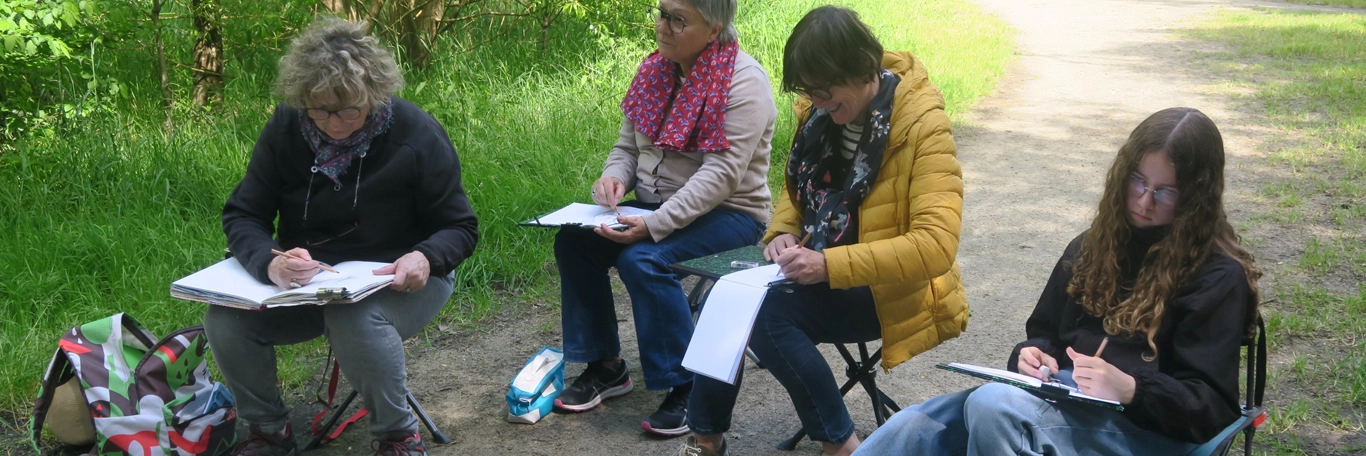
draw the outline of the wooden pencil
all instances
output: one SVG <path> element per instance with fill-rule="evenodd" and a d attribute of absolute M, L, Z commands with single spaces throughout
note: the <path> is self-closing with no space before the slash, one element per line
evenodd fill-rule
<path fill-rule="evenodd" d="M 271 249 L 272 253 L 281 256 L 292 259 L 307 261 L 295 255 L 282 251 L 275 249 Z M 323 263 L 319 262 L 318 267 L 326 271 L 335 273 L 339 273 L 338 271 Z"/>

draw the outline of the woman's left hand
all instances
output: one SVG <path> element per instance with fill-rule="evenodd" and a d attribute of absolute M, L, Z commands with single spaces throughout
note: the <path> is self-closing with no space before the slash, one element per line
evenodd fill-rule
<path fill-rule="evenodd" d="M 774 260 L 780 267 L 784 277 L 804 285 L 829 281 L 824 254 L 802 247 L 794 246 L 781 251 Z"/>
<path fill-rule="evenodd" d="M 424 289 L 430 274 L 430 265 L 425 255 L 417 251 L 413 251 L 401 257 L 393 263 L 372 271 L 377 275 L 384 275 L 393 274 L 395 277 L 389 288 L 396 291 L 409 292 Z"/>
<path fill-rule="evenodd" d="M 603 224 L 593 230 L 604 238 L 623 244 L 632 244 L 651 237 L 646 223 L 643 217 L 639 216 L 618 216 L 617 218 L 618 222 L 627 226 L 627 229 L 619 232 Z"/>
<path fill-rule="evenodd" d="M 1079 354 L 1069 347 L 1065 350 L 1073 362 L 1073 379 L 1084 393 L 1102 399 L 1116 400 L 1122 404 L 1129 404 L 1133 399 L 1135 391 L 1135 381 L 1133 377 L 1121 371 L 1101 358 Z"/>

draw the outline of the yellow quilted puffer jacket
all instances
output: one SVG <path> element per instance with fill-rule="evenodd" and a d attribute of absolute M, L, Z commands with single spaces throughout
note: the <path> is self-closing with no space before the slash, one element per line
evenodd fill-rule
<path fill-rule="evenodd" d="M 922 63 L 906 52 L 886 52 L 881 65 L 901 78 L 895 93 L 890 130 L 882 165 L 870 193 L 859 208 L 859 244 L 829 248 L 824 251 L 832 289 L 870 285 L 882 331 L 882 368 L 889 369 L 958 335 L 967 328 L 968 309 L 956 255 L 959 246 L 964 185 L 942 93 L 932 84 Z M 788 179 L 764 239 L 765 243 L 784 233 L 800 236 L 802 211 L 795 207 L 789 190 L 794 184 Z M 811 103 L 801 97 L 794 104 L 799 126 L 805 122 Z"/>

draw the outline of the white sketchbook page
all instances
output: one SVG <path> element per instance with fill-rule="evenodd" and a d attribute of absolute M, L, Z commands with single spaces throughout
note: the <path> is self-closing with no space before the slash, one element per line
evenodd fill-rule
<path fill-rule="evenodd" d="M 246 271 L 235 258 L 229 258 L 176 281 L 171 285 L 184 289 L 208 291 L 227 296 L 237 297 L 244 301 L 258 303 L 282 291 L 277 287 L 259 282 Z"/>
<path fill-rule="evenodd" d="M 547 226 L 578 225 L 584 225 L 597 226 L 602 224 L 617 225 L 617 214 L 610 208 L 592 204 L 572 203 L 565 207 L 546 215 L 527 221 L 527 223 Z M 654 211 L 645 209 L 628 206 L 618 206 L 619 213 L 625 216 L 646 216 Z"/>
<path fill-rule="evenodd" d="M 771 283 L 785 280 L 784 276 L 781 272 L 780 266 L 776 264 L 771 264 L 763 266 L 741 270 L 722 276 L 717 282 L 726 281 L 759 287 L 768 287 Z"/>
<path fill-rule="evenodd" d="M 1005 370 L 966 364 L 958 363 L 949 363 L 949 366 L 965 370 L 1012 380 L 1027 384 L 1034 387 L 1039 387 L 1043 384 L 1040 379 L 1017 373 Z"/>
<path fill-rule="evenodd" d="M 1044 383 L 1039 379 L 1018 373 L 1005 370 L 965 364 L 957 363 L 949 363 L 949 366 L 957 368 L 1020 382 L 1035 387 L 1041 387 Z M 1109 403 L 1119 405 L 1118 401 L 1103 399 L 1088 395 L 1076 388 L 1056 381 L 1050 381 L 1049 385 L 1066 389 L 1071 396 Z"/>
<path fill-rule="evenodd" d="M 728 280 L 724 277 L 713 286 L 709 293 L 681 365 L 688 370 L 734 385 L 755 318 L 768 290 L 766 286 L 755 286 Z"/>
<path fill-rule="evenodd" d="M 357 261 L 350 261 L 331 266 L 339 272 L 321 271 L 316 275 L 305 285 L 299 288 L 284 290 L 271 286 L 277 293 L 265 300 L 273 304 L 278 301 L 282 305 L 298 298 L 302 298 L 312 301 L 320 288 L 343 288 L 350 294 L 392 282 L 394 275 L 375 275 L 372 271 L 388 265 L 390 263 Z"/>
<path fill-rule="evenodd" d="M 260 303 L 275 296 L 286 295 L 296 296 L 301 295 L 315 296 L 317 289 L 324 287 L 344 287 L 350 290 L 359 290 L 375 284 L 391 282 L 393 275 L 377 276 L 370 272 L 389 263 L 353 261 L 343 263 L 333 266 L 339 273 L 323 271 L 307 285 L 298 289 L 284 290 L 272 284 L 265 284 L 258 281 L 246 271 L 235 258 L 229 258 L 174 282 L 172 287 L 178 287 L 184 290 L 199 290 L 239 298 L 246 302 Z"/>

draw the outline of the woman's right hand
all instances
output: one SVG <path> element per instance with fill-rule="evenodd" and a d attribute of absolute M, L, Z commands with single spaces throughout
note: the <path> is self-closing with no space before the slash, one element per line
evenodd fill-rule
<path fill-rule="evenodd" d="M 1021 349 L 1017 364 L 1017 369 L 1019 373 L 1043 380 L 1044 379 L 1039 367 L 1045 365 L 1049 367 L 1052 373 L 1057 373 L 1059 369 L 1057 362 L 1053 357 L 1045 353 L 1037 347 L 1025 347 Z"/>
<path fill-rule="evenodd" d="M 763 253 L 766 261 L 776 261 L 776 258 L 781 254 L 783 250 L 798 244 L 799 240 L 795 235 L 784 233 L 774 238 L 766 245 Z"/>
<path fill-rule="evenodd" d="M 608 207 L 616 211 L 618 202 L 623 198 L 626 192 L 625 186 L 621 181 L 614 177 L 602 177 L 595 182 L 591 188 L 592 197 L 595 203 L 601 206 Z"/>
<path fill-rule="evenodd" d="M 275 256 L 268 266 L 268 276 L 272 283 L 284 289 L 289 289 L 307 284 L 319 271 L 319 262 L 313 260 L 307 249 L 295 248 L 286 252 L 301 259 L 293 259 L 283 256 Z"/>

